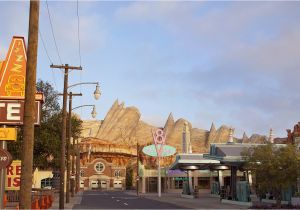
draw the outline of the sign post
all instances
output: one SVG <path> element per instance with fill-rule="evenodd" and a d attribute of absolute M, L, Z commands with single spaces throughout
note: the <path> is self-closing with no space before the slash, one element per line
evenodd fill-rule
<path fill-rule="evenodd" d="M 155 133 L 152 132 L 153 138 L 153 139 L 155 146 L 157 154 L 158 166 L 158 197 L 161 197 L 161 173 L 160 162 L 160 158 L 162 154 L 163 148 L 165 144 L 165 139 L 166 137 L 162 129 L 157 129 Z"/>
<path fill-rule="evenodd" d="M 174 155 L 176 152 L 176 148 L 173 147 L 168 145 L 165 145 L 166 137 L 162 129 L 157 129 L 155 133 L 152 132 L 153 140 L 154 144 L 153 145 L 145 146 L 142 151 L 147 155 L 154 157 L 157 157 L 158 165 L 158 197 L 161 197 L 161 175 L 160 158 L 163 157 Z"/>
<path fill-rule="evenodd" d="M 24 37 L 19 37 L 13 36 L 5 61 L 1 63 L 0 68 L 0 123 L 3 127 L 0 128 L 0 199 L 0 209 L 3 209 L 5 187 L 6 167 L 2 168 L 5 164 L 10 164 L 12 158 L 11 157 L 7 150 L 7 145 L 6 141 L 16 140 L 17 136 L 17 132 L 16 128 L 6 128 L 7 125 L 18 126 L 23 125 L 25 94 L 25 89 L 27 57 Z M 40 125 L 41 106 L 44 100 L 43 93 L 36 93 L 35 98 L 35 106 L 30 106 L 35 108 L 35 113 L 29 116 L 34 116 L 34 125 Z M 21 175 L 21 171 L 18 170 L 19 176 Z M 18 182 L 19 183 L 21 181 L 17 181 L 14 185 Z M 12 167 L 10 165 L 6 168 Z M 14 180 L 20 180 L 19 178 Z"/>
<path fill-rule="evenodd" d="M 4 209 L 4 201 L 5 185 L 5 179 L 6 175 L 5 177 L 6 168 L 1 168 L 0 173 L 0 196 L 1 194 L 0 199 L 0 209 Z M 4 150 L 6 150 L 7 145 L 5 141 L 0 141 L 0 148 Z"/>

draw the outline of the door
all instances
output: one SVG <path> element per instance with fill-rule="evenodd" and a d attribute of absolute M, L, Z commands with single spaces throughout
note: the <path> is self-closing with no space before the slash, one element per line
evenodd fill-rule
<path fill-rule="evenodd" d="M 114 183 L 114 189 L 122 189 L 122 181 L 120 180 L 115 180 Z"/>
<path fill-rule="evenodd" d="M 97 189 L 98 187 L 98 180 L 92 180 L 91 183 L 91 188 L 93 189 Z"/>
<path fill-rule="evenodd" d="M 101 189 L 106 189 L 107 187 L 107 183 L 108 182 L 104 181 L 99 182 L 101 183 Z"/>
<path fill-rule="evenodd" d="M 84 180 L 81 180 L 80 183 L 80 188 L 84 188 Z"/>

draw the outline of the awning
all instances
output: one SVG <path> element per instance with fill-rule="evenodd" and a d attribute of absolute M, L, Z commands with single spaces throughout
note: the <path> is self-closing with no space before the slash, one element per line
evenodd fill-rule
<path fill-rule="evenodd" d="M 170 170 L 174 170 L 178 169 L 183 170 L 205 170 L 210 169 L 210 166 L 213 165 L 220 165 L 220 161 L 219 160 L 215 160 L 207 159 L 203 157 L 203 154 L 178 154 L 176 158 L 176 161 L 171 165 Z"/>

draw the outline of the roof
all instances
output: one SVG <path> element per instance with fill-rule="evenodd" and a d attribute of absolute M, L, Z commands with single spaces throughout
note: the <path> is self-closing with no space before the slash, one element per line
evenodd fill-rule
<path fill-rule="evenodd" d="M 266 145 L 264 144 L 256 144 L 234 143 L 225 143 L 220 144 L 211 144 L 210 150 L 210 154 L 178 154 L 175 161 L 170 168 L 172 170 L 176 169 L 187 170 L 203 170 L 213 168 L 222 170 L 231 165 L 240 166 L 242 165 L 244 161 L 243 157 L 240 153 L 251 147 L 257 147 L 255 146 Z M 275 144 L 276 147 L 280 147 L 285 146 L 285 144 Z"/>
<path fill-rule="evenodd" d="M 219 164 L 220 162 L 219 160 L 207 159 L 203 157 L 203 154 L 178 154 L 176 157 L 176 161 L 171 165 L 170 169 L 173 170 L 177 169 L 186 170 L 203 170 L 208 169 L 211 164 Z"/>

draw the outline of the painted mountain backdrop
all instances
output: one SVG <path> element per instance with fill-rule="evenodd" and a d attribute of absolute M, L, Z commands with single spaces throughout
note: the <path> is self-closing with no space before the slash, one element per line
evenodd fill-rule
<path fill-rule="evenodd" d="M 87 137 L 92 137 L 96 139 L 107 141 L 114 144 L 127 145 L 130 147 L 134 147 L 137 142 L 142 145 L 152 144 L 152 130 L 158 128 L 140 120 L 141 115 L 138 109 L 134 107 L 125 107 L 123 103 L 119 103 L 117 99 L 108 112 L 104 120 L 100 121 L 84 121 L 83 125 L 84 129 L 82 132 L 82 136 Z M 185 121 L 188 123 L 191 133 L 192 150 L 199 153 L 208 152 L 210 143 L 223 143 L 228 141 L 230 127 L 224 125 L 216 129 L 213 122 L 209 131 L 198 128 L 193 128 L 192 124 L 187 119 L 179 119 L 175 121 L 171 112 L 163 128 L 167 135 L 166 141 L 168 145 L 176 147 L 177 151 L 181 153 L 182 147 L 182 134 Z M 266 141 L 268 137 L 255 134 L 248 138 L 245 132 L 242 139 L 235 138 L 235 142 L 254 143 L 262 143 Z"/>

